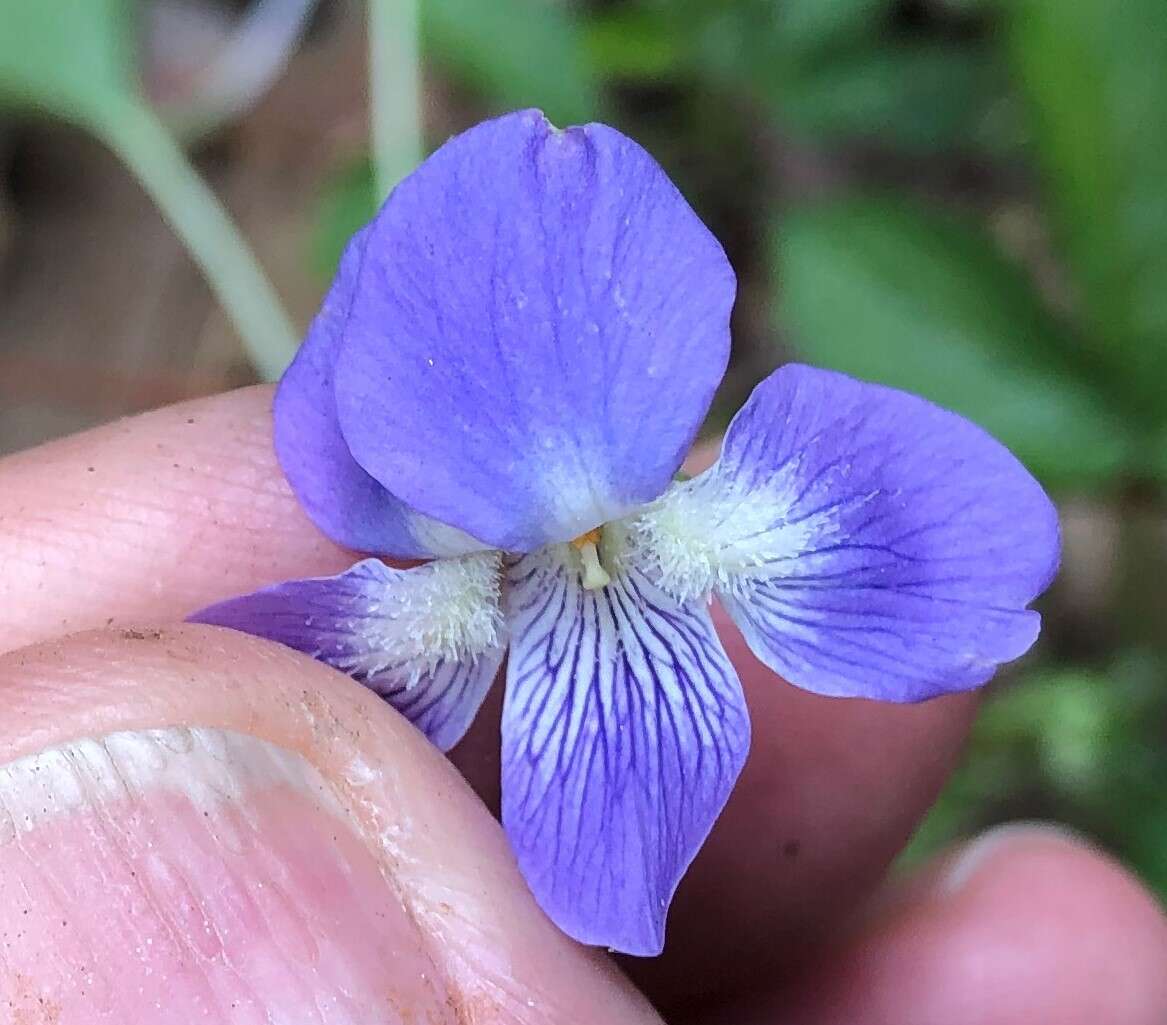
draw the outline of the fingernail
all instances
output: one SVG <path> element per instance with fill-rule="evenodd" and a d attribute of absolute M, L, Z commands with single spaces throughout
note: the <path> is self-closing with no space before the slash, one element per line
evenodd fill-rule
<path fill-rule="evenodd" d="M 170 728 L 79 740 L 0 767 L 0 1021 L 111 1022 L 337 1025 L 452 1021 L 444 985 L 427 952 L 427 941 L 318 772 L 297 755 L 250 736 L 211 729 Z"/>
<path fill-rule="evenodd" d="M 942 869 L 938 882 L 940 893 L 955 894 L 967 887 L 997 856 L 1020 845 L 1028 845 L 1046 841 L 1071 842 L 1078 846 L 1089 845 L 1089 841 L 1062 824 L 1039 821 L 1016 821 L 991 828 L 956 852 Z"/>

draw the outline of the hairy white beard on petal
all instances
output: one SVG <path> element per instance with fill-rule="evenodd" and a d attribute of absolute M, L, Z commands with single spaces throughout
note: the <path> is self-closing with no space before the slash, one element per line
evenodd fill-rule
<path fill-rule="evenodd" d="M 332 663 L 354 675 L 368 679 L 391 670 L 408 673 L 407 688 L 443 664 L 473 664 L 484 654 L 497 650 L 504 642 L 505 630 L 500 605 L 502 554 L 496 550 L 440 560 L 401 573 L 393 585 L 369 600 L 363 648 Z"/>
<path fill-rule="evenodd" d="M 835 509 L 793 520 L 788 515 L 798 495 L 790 475 L 776 476 L 747 490 L 736 486 L 715 467 L 699 477 L 672 485 L 662 496 L 622 524 L 630 556 L 660 587 L 679 601 L 691 600 L 716 590 L 744 598 L 758 581 L 773 577 L 835 530 Z"/>

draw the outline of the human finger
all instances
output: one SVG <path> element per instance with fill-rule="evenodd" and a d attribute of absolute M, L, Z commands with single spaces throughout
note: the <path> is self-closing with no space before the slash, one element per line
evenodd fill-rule
<path fill-rule="evenodd" d="M 1081 840 L 1049 827 L 1014 825 L 994 830 L 891 889 L 847 940 L 823 954 L 798 984 L 775 991 L 723 1018 L 729 1025 L 886 1025 L 1030 1025 L 1039 1021 L 1070 1025 L 1158 1025 L 1167 1019 L 1167 919 L 1153 897 L 1115 861 Z"/>
<path fill-rule="evenodd" d="M 320 534 L 301 511 L 278 467 L 271 444 L 270 387 L 260 386 L 171 406 L 116 422 L 0 460 L 0 610 L 0 651 L 68 632 L 109 625 L 176 620 L 213 600 L 292 576 L 337 572 L 353 560 Z"/>
<path fill-rule="evenodd" d="M 233 1025 L 278 1021 L 335 1025 L 419 1022 L 654 1022 L 655 1014 L 605 958 L 570 941 L 546 919 L 526 890 L 500 829 L 456 773 L 400 716 L 358 685 L 308 660 L 262 641 L 225 631 L 187 627 L 170 630 L 88 633 L 17 651 L 0 658 L 0 691 L 7 712 L 0 726 L 0 1002 L 10 1020 L 78 1025 L 115 1020 L 165 1025 L 207 1020 Z"/>

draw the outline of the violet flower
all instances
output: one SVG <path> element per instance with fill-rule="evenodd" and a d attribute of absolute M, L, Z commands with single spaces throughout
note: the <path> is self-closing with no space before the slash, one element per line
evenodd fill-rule
<path fill-rule="evenodd" d="M 723 251 L 652 158 L 635 143 L 602 124 L 557 131 L 535 110 L 490 120 L 451 140 L 399 185 L 374 221 L 351 241 L 329 295 L 274 400 L 276 451 L 293 489 L 319 528 L 341 545 L 377 556 L 433 560 L 401 570 L 370 557 L 337 577 L 291 581 L 213 606 L 192 617 L 280 641 L 347 672 L 380 694 L 445 750 L 468 728 L 509 647 L 502 736 L 503 822 L 533 895 L 561 928 L 579 940 L 641 955 L 660 952 L 670 897 L 728 798 L 746 755 L 751 727 L 739 682 L 709 618 L 711 596 L 721 601 L 759 659 L 791 683 L 820 694 L 909 702 L 978 686 L 1037 639 L 1040 617 L 1025 606 L 1049 584 L 1059 558 L 1057 515 L 1041 488 L 1007 450 L 974 425 L 919 398 L 826 371 L 788 364 L 759 385 L 728 429 L 720 462 L 692 481 L 673 481 L 726 367 L 735 279 Z"/>

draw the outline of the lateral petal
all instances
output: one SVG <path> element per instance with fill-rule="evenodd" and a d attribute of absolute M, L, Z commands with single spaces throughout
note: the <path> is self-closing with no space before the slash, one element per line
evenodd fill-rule
<path fill-rule="evenodd" d="M 505 649 L 505 633 L 499 605 L 500 561 L 497 553 L 489 552 L 398 570 L 373 559 L 362 561 L 338 576 L 289 581 L 213 605 L 191 616 L 189 621 L 227 627 L 287 645 L 345 672 L 380 694 L 444 750 L 453 746 L 469 727 L 498 671 Z"/>
<path fill-rule="evenodd" d="M 797 686 L 822 694 L 913 701 L 978 686 L 1001 664 L 1025 653 L 1037 637 L 1041 620 L 1027 605 L 1048 586 L 1057 568 L 1060 544 L 1056 510 L 1038 483 L 1006 449 L 975 425 L 916 396 L 805 366 L 787 365 L 760 384 L 728 429 L 720 461 L 704 475 L 675 487 L 635 521 L 639 560 L 665 589 L 683 598 L 714 591 L 734 619 L 758 658 Z"/>

